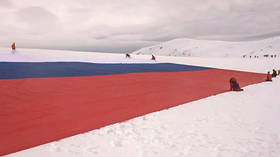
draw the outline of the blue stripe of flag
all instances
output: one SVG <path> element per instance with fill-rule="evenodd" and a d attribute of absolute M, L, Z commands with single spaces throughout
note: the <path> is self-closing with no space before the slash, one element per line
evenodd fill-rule
<path fill-rule="evenodd" d="M 29 78 L 35 78 L 58 77 L 62 77 L 85 76 L 106 75 L 121 74 L 134 73 L 157 72 L 172 72 L 191 71 L 212 69 L 213 68 L 196 66 L 175 64 L 169 63 L 145 64 L 104 64 L 96 63 L 74 62 L 0 62 L 0 79 L 6 79 Z"/>

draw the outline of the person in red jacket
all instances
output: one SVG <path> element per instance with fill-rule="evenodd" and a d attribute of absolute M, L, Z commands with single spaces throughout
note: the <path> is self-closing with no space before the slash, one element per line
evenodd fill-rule
<path fill-rule="evenodd" d="M 233 91 L 243 91 L 243 89 L 241 89 L 237 81 L 233 76 L 230 80 L 230 90 Z"/>
<path fill-rule="evenodd" d="M 14 41 L 11 46 L 12 50 L 11 53 L 14 54 L 16 53 L 16 46 Z"/>
<path fill-rule="evenodd" d="M 13 51 L 17 50 L 16 49 L 16 46 L 14 41 L 11 46 Z"/>
<path fill-rule="evenodd" d="M 272 74 L 271 76 L 270 72 L 267 73 L 267 77 L 266 81 L 272 81 Z"/>

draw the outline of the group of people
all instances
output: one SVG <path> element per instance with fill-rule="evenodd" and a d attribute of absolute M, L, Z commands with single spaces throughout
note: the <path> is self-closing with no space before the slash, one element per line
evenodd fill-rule
<path fill-rule="evenodd" d="M 237 78 L 231 77 L 229 83 L 230 81 L 230 90 L 233 91 L 243 91 L 243 89 L 241 89 L 236 79 Z M 277 75 L 280 75 L 280 71 L 279 69 L 277 74 L 277 72 L 274 68 L 272 74 L 269 72 L 267 73 L 267 77 L 266 81 L 272 81 L 273 76 L 274 77 L 277 77 Z M 13 42 L 11 46 L 12 48 L 12 54 L 13 52 L 13 55 L 16 50 L 15 42 Z M 126 58 L 131 58 L 131 55 L 127 53 L 126 54 Z M 151 60 L 156 60 L 156 58 L 153 54 Z"/>
<path fill-rule="evenodd" d="M 126 58 L 131 58 L 131 55 L 127 53 L 126 54 Z M 153 54 L 151 60 L 156 60 L 156 58 Z"/>
<path fill-rule="evenodd" d="M 272 78 L 277 77 L 277 75 L 280 75 L 280 71 L 279 69 L 277 74 L 277 72 L 274 68 L 272 71 L 272 75 L 269 71 L 267 74 L 267 78 L 266 81 L 272 81 Z"/>
<path fill-rule="evenodd" d="M 241 89 L 237 81 L 233 76 L 230 80 L 230 90 L 233 91 L 243 91 L 243 89 Z M 269 71 L 267 74 L 267 78 L 266 81 L 272 81 L 272 78 L 277 77 L 277 75 L 280 75 L 280 70 L 278 70 L 278 73 L 274 68 L 272 71 L 272 75 Z"/>

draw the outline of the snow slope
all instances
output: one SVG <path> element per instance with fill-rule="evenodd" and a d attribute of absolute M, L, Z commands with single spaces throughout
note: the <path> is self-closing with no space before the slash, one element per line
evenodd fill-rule
<path fill-rule="evenodd" d="M 82 62 L 103 63 L 153 63 L 155 62 L 150 60 L 144 59 L 138 59 L 136 58 L 126 59 L 124 54 L 116 54 L 104 55 L 104 53 L 100 53 L 96 52 L 95 53 L 89 52 L 66 51 L 59 50 L 35 49 L 23 49 L 17 50 L 15 55 L 11 53 L 9 52 L 11 52 L 10 48 L 0 48 L 0 61 L 21 62 L 48 62 L 63 61 Z"/>
<path fill-rule="evenodd" d="M 280 102 L 278 101 L 280 86 L 280 78 L 276 78 L 271 82 L 266 82 L 245 87 L 245 92 L 228 92 L 196 101 L 158 112 L 157 112 L 123 122 L 54 142 L 19 152 L 7 155 L 7 157 L 33 157 L 37 156 L 44 157 L 58 157 L 62 156 L 75 157 L 87 157 L 91 156 L 104 157 L 118 156 L 127 157 L 133 156 L 142 157 L 181 157 L 185 156 L 192 157 L 202 157 L 206 156 L 213 157 L 242 157 L 246 156 L 259 157 L 280 157 L 280 125 L 278 125 L 280 117 Z M 15 55 L 11 55 L 7 49 L 0 49 L 0 60 L 3 61 L 74 61 L 95 61 L 106 61 L 122 63 L 143 61 L 150 63 L 150 55 L 133 55 L 131 60 L 125 59 L 123 54 L 92 53 L 80 52 L 40 50 L 29 49 L 21 50 Z M 177 57 L 157 56 L 157 62 L 170 62 L 175 63 L 208 66 L 220 68 L 260 72 L 264 73 L 273 68 L 280 69 L 280 62 L 279 58 L 268 59 L 218 58 L 182 57 Z"/>
<path fill-rule="evenodd" d="M 135 54 L 149 54 L 169 56 L 177 56 L 200 57 L 243 57 L 244 54 L 248 58 L 256 56 L 262 57 L 267 54 L 272 55 L 276 55 L 280 58 L 280 37 L 271 38 L 262 40 L 254 41 L 230 42 L 225 41 L 205 40 L 198 40 L 182 38 L 183 39 L 177 39 L 166 42 L 156 45 L 149 47 L 143 48 L 132 53 Z"/>

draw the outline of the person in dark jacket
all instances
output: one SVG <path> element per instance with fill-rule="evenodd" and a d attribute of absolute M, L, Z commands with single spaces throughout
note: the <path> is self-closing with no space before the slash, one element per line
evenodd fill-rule
<path fill-rule="evenodd" d="M 153 60 L 156 60 L 155 56 L 153 54 L 151 59 Z"/>
<path fill-rule="evenodd" d="M 277 73 L 275 69 L 273 69 L 272 77 L 276 77 L 277 75 Z"/>
<path fill-rule="evenodd" d="M 126 53 L 126 58 L 131 58 L 130 54 Z"/>
<path fill-rule="evenodd" d="M 230 90 L 233 91 L 243 91 L 243 89 L 241 89 L 237 81 L 233 76 L 230 80 Z"/>

